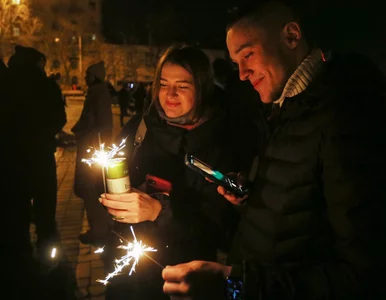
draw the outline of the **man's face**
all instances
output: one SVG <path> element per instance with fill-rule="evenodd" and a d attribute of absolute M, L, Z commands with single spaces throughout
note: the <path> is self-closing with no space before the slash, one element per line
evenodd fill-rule
<path fill-rule="evenodd" d="M 288 52 L 285 51 L 285 46 L 280 37 L 280 33 L 275 34 L 270 34 L 265 30 L 256 26 L 244 24 L 237 24 L 228 31 L 226 41 L 231 59 L 239 66 L 239 75 L 241 80 L 249 80 L 255 89 L 259 94 L 262 102 L 267 103 L 271 103 L 279 98 L 286 82 L 291 74 L 291 64 L 288 58 Z"/>
<path fill-rule="evenodd" d="M 162 68 L 160 81 L 159 102 L 165 113 L 170 118 L 174 118 L 179 117 L 191 111 L 195 103 L 195 88 L 192 75 L 185 69 L 177 64 L 166 63 Z"/>

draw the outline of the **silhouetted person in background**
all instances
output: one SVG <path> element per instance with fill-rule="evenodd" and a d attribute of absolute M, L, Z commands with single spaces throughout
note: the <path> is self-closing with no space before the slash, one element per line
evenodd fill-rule
<path fill-rule="evenodd" d="M 0 59 L 0 80 L 4 79 L 7 76 L 8 72 L 8 68 L 2 59 Z"/>
<path fill-rule="evenodd" d="M 99 150 L 100 142 L 108 146 L 111 144 L 113 126 L 111 104 L 111 98 L 105 80 L 105 66 L 103 60 L 97 63 L 90 65 L 86 71 L 85 81 L 88 87 L 86 97 L 81 115 L 79 119 L 72 129 L 72 131 L 75 135 L 77 146 L 77 156 L 75 174 L 74 190 L 75 194 L 84 200 L 88 223 L 90 227 L 89 231 L 80 234 L 79 240 L 84 244 L 104 244 L 104 240 L 108 232 L 109 217 L 106 211 L 98 200 L 101 187 L 103 191 L 103 180 L 101 170 L 97 165 L 89 166 L 80 160 L 91 155 L 86 151 L 92 147 Z"/>
<path fill-rule="evenodd" d="M 143 83 L 142 82 L 138 82 L 135 90 L 132 95 L 132 96 L 134 99 L 134 108 L 136 113 L 141 114 L 143 113 L 144 108 L 145 100 L 147 93 L 146 89 Z"/>
<path fill-rule="evenodd" d="M 17 237 L 13 236 L 8 241 L 15 252 L 17 245 L 25 255 L 31 254 L 32 250 L 30 242 L 29 229 L 31 219 L 31 202 L 33 211 L 37 237 L 37 252 L 40 262 L 51 264 L 50 255 L 52 249 L 58 247 L 59 240 L 56 222 L 57 184 L 56 163 L 55 159 L 56 145 L 55 136 L 63 127 L 66 123 L 66 113 L 60 90 L 56 84 L 45 75 L 46 56 L 34 48 L 15 46 L 15 52 L 8 61 L 9 75 L 6 80 L 7 84 L 6 122 L 8 130 L 5 138 L 12 150 L 8 152 L 6 161 L 8 169 L 7 176 L 13 179 L 7 182 L 7 189 L 17 192 L 17 196 L 12 197 L 13 214 L 17 215 L 17 219 L 8 218 L 7 225 L 7 231 L 12 229 L 19 233 Z"/>
<path fill-rule="evenodd" d="M 122 87 L 119 91 L 118 94 L 118 102 L 120 109 L 120 126 L 123 127 L 125 123 L 124 121 L 124 117 L 128 117 L 129 116 L 128 111 L 129 102 L 131 97 L 130 96 L 130 91 L 127 83 L 123 82 Z"/>
<path fill-rule="evenodd" d="M 111 98 L 111 103 L 115 105 L 117 104 L 118 92 L 115 88 L 111 81 L 110 80 L 106 80 L 106 84 Z"/>

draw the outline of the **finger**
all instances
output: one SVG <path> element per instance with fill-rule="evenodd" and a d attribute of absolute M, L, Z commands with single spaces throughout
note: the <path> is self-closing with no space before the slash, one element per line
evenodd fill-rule
<path fill-rule="evenodd" d="M 107 209 L 108 213 L 113 217 L 113 219 L 117 220 L 119 219 L 123 219 L 127 217 L 127 211 L 123 210 L 109 209 Z"/>
<path fill-rule="evenodd" d="M 162 274 L 162 278 L 166 281 L 172 281 L 179 282 L 184 280 L 186 276 L 186 270 L 188 270 L 188 267 L 187 269 L 186 264 L 178 264 L 180 265 L 172 266 L 167 266 L 163 269 Z"/>
<path fill-rule="evenodd" d="M 124 195 L 122 194 L 111 194 L 105 193 L 100 195 L 100 198 L 109 200 L 120 201 L 121 199 L 121 195 Z"/>
<path fill-rule="evenodd" d="M 247 197 L 248 196 L 241 197 L 243 198 L 238 198 L 232 194 L 227 194 L 229 195 L 224 195 L 224 196 L 228 201 L 234 205 L 240 205 Z"/>
<path fill-rule="evenodd" d="M 226 199 L 232 204 L 235 205 L 239 205 L 241 204 L 237 201 L 231 200 Z"/>
<path fill-rule="evenodd" d="M 209 182 L 213 183 L 214 181 L 206 177 L 204 178 Z"/>
<path fill-rule="evenodd" d="M 235 195 L 221 187 L 222 190 L 220 190 L 220 194 L 224 196 L 228 201 L 232 202 L 236 202 L 238 198 Z"/>
<path fill-rule="evenodd" d="M 222 195 L 225 195 L 226 194 L 226 190 L 221 186 L 218 186 L 217 189 L 218 193 Z"/>
<path fill-rule="evenodd" d="M 112 219 L 117 222 L 124 223 L 126 223 L 125 220 L 127 218 L 123 217 L 112 216 Z"/>
<path fill-rule="evenodd" d="M 172 296 L 177 297 L 177 295 L 182 296 L 188 294 L 189 290 L 189 285 L 184 282 L 176 282 L 166 281 L 163 286 L 163 289 L 164 293 L 174 295 Z"/>
<path fill-rule="evenodd" d="M 116 216 L 118 216 L 118 218 L 114 218 L 114 220 L 123 223 L 129 223 L 136 224 L 142 222 L 140 214 L 136 212 L 132 213 L 133 212 L 124 211 L 122 214 L 122 212 L 115 215 Z"/>
<path fill-rule="evenodd" d="M 146 194 L 144 192 L 140 190 L 135 188 L 131 188 L 131 193 Z"/>
<path fill-rule="evenodd" d="M 139 195 L 144 194 L 138 190 L 128 193 L 116 194 L 102 194 L 101 197 L 103 199 L 102 195 L 105 195 L 105 199 L 113 201 L 118 201 L 127 202 L 132 200 L 133 199 L 139 198 Z"/>
<path fill-rule="evenodd" d="M 112 209 L 123 210 L 127 210 L 131 202 L 124 201 L 126 202 L 114 200 L 109 200 L 105 198 L 99 198 L 100 203 L 104 205 L 106 207 Z"/>

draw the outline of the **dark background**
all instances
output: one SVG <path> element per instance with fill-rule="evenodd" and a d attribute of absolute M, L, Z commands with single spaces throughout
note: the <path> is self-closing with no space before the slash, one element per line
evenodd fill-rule
<path fill-rule="evenodd" d="M 167 44 L 173 41 L 186 41 L 203 47 L 225 49 L 225 27 L 232 8 L 242 5 L 249 1 L 221 0 L 197 0 L 193 1 L 169 0 L 158 1 L 154 0 L 105 0 L 103 6 L 103 33 L 107 41 L 111 43 L 152 44 Z M 385 53 L 386 29 L 385 12 L 381 1 L 377 2 L 373 0 L 368 1 L 328 0 L 324 1 L 316 0 L 301 1 L 293 0 L 302 10 L 305 20 L 318 43 L 325 48 L 344 50 L 354 50 L 368 54 L 381 62 Z"/>

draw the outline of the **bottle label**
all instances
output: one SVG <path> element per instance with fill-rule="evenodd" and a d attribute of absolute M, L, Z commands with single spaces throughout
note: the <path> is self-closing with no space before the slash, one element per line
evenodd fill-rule
<path fill-rule="evenodd" d="M 126 193 L 130 192 L 131 188 L 131 185 L 129 176 L 125 176 L 125 177 L 113 179 L 106 179 L 107 189 L 108 193 L 115 194 Z"/>

